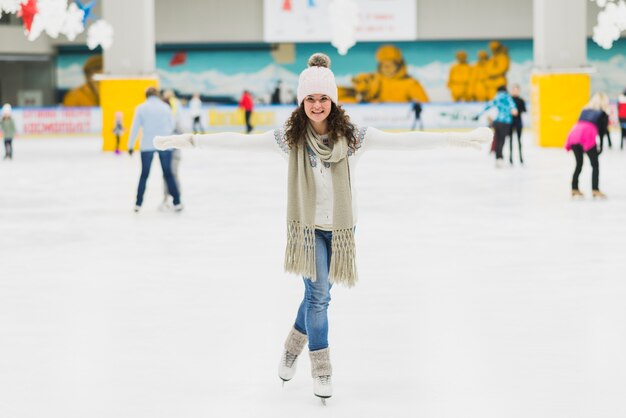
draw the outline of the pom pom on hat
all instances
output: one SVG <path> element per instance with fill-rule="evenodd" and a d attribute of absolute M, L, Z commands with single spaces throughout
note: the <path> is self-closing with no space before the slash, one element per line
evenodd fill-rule
<path fill-rule="evenodd" d="M 334 75 L 330 69 L 330 59 L 326 54 L 316 53 L 311 56 L 308 61 L 309 68 L 305 69 L 300 75 L 297 91 L 297 96 L 298 104 L 301 104 L 306 96 L 316 94 L 322 94 L 328 96 L 336 105 L 338 98 L 337 86 L 335 80 Z"/>

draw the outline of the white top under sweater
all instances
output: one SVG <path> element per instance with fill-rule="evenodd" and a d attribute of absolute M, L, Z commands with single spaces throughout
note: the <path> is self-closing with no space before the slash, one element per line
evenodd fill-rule
<path fill-rule="evenodd" d="M 354 153 L 350 148 L 348 158 L 352 191 L 352 203 L 354 224 L 356 225 L 357 217 L 356 166 L 365 151 L 373 149 L 431 149 L 462 141 L 468 134 L 444 132 L 438 133 L 413 132 L 389 133 L 370 127 L 356 128 L 357 148 Z M 289 151 L 283 129 L 277 129 L 258 134 L 247 134 L 228 132 L 211 134 L 195 135 L 193 142 L 196 147 L 203 148 L 250 145 L 266 147 L 270 146 L 277 151 L 288 161 Z M 316 212 L 315 221 L 317 229 L 332 230 L 333 220 L 333 188 L 330 170 L 330 165 L 322 163 L 312 150 L 309 150 L 309 159 L 313 170 L 316 187 Z"/>

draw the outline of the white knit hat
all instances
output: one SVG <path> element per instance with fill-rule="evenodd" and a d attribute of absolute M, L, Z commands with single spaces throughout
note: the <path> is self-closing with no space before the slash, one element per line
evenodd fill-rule
<path fill-rule="evenodd" d="M 11 115 L 12 109 L 11 105 L 8 103 L 7 103 L 3 105 L 1 113 L 3 116 L 8 115 L 6 116 Z"/>
<path fill-rule="evenodd" d="M 306 96 L 316 94 L 321 94 L 326 95 L 336 104 L 338 100 L 338 95 L 337 86 L 333 72 L 329 69 L 330 65 L 330 58 L 324 54 L 316 53 L 310 57 L 308 62 L 309 68 L 302 71 L 299 77 L 299 81 L 297 91 L 297 96 L 298 104 L 302 103 Z"/>

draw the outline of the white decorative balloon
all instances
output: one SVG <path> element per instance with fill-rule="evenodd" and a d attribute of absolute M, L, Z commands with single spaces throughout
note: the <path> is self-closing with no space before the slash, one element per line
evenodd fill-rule
<path fill-rule="evenodd" d="M 75 3 L 71 3 L 68 8 L 65 21 L 61 30 L 61 33 L 65 35 L 69 40 L 73 41 L 76 37 L 76 36 L 84 31 L 83 19 L 84 13 Z"/>
<path fill-rule="evenodd" d="M 1 16 L 3 12 L 9 14 L 17 13 L 17 12 L 20 8 L 20 6 L 21 0 L 0 0 L 0 16 Z"/>
<path fill-rule="evenodd" d="M 100 44 L 104 50 L 108 49 L 112 45 L 113 41 L 113 28 L 110 24 L 103 20 L 98 20 L 89 27 L 87 34 L 87 45 L 90 49 L 94 49 Z"/>
<path fill-rule="evenodd" d="M 38 0 L 37 5 L 38 12 L 34 17 L 31 29 L 28 35 L 28 40 L 35 40 L 44 30 L 50 37 L 57 38 L 65 21 L 67 12 L 67 0 Z"/>
<path fill-rule="evenodd" d="M 333 0 L 329 6 L 330 17 L 332 32 L 331 44 L 336 47 L 340 55 L 345 55 L 349 49 L 356 44 L 356 39 L 355 35 L 358 22 L 358 4 L 353 0 Z"/>
<path fill-rule="evenodd" d="M 593 30 L 593 34 L 592 39 L 600 46 L 605 49 L 610 49 L 615 41 L 619 39 L 622 31 L 626 30 L 626 3 L 622 0 L 616 3 L 611 0 L 596 0 L 597 5 L 602 8 L 597 17 L 597 23 Z"/>

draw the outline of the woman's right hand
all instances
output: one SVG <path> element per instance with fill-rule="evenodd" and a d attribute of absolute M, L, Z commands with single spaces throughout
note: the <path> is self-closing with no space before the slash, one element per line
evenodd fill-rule
<path fill-rule="evenodd" d="M 195 145 L 193 137 L 193 134 L 188 133 L 188 134 L 175 135 L 165 136 L 156 136 L 153 141 L 155 148 L 159 150 L 164 150 L 174 148 L 180 149 L 187 148 L 193 148 Z"/>

